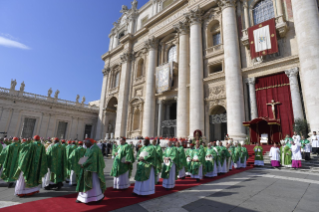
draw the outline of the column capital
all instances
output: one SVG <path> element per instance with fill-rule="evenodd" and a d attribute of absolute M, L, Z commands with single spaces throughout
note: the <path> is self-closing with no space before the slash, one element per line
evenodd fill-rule
<path fill-rule="evenodd" d="M 179 23 L 173 26 L 176 31 L 181 35 L 185 35 L 189 33 L 189 24 L 186 22 L 179 22 Z"/>
<path fill-rule="evenodd" d="M 103 76 L 106 76 L 110 71 L 110 67 L 109 67 L 102 69 Z"/>
<path fill-rule="evenodd" d="M 125 53 L 121 54 L 123 55 L 120 55 L 121 62 L 124 63 L 132 60 L 133 58 L 133 54 L 128 52 Z"/>
<path fill-rule="evenodd" d="M 203 13 L 202 9 L 198 6 L 195 10 L 191 10 L 191 11 L 185 14 L 184 13 L 185 18 L 189 21 L 190 25 L 197 24 L 201 24 L 202 22 L 202 17 Z"/>
<path fill-rule="evenodd" d="M 235 7 L 236 5 L 236 1 L 238 0 L 218 0 L 218 5 L 221 9 L 222 10 L 223 10 L 229 7 Z"/>
<path fill-rule="evenodd" d="M 146 49 L 151 50 L 155 50 L 157 48 L 158 44 L 158 40 L 153 36 L 153 37 L 149 39 L 146 41 L 145 40 L 144 46 Z"/>
<path fill-rule="evenodd" d="M 242 1 L 243 3 L 243 8 L 248 9 L 249 5 L 248 7 L 248 0 L 244 0 Z"/>
<path fill-rule="evenodd" d="M 254 77 L 250 78 L 248 78 L 246 79 L 246 83 L 250 84 L 251 85 L 255 85 L 255 82 L 256 78 Z"/>
<path fill-rule="evenodd" d="M 289 77 L 287 78 L 297 77 L 299 70 L 299 68 L 297 67 L 292 68 L 290 69 L 285 71 L 285 74 Z"/>

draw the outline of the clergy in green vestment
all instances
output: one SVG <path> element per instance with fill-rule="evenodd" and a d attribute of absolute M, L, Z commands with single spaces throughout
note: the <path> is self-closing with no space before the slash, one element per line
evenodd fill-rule
<path fill-rule="evenodd" d="M 11 144 L 8 145 L 2 152 L 0 156 L 0 166 L 2 166 L 3 170 L 2 169 L 2 174 L 0 177 L 1 178 L 6 182 L 8 182 L 8 187 L 10 188 L 16 180 L 14 177 L 15 174 L 18 167 L 19 155 L 20 147 L 19 138 L 15 137 L 14 137 Z"/>
<path fill-rule="evenodd" d="M 114 159 L 115 158 L 115 154 L 117 151 L 118 146 L 116 141 L 114 141 L 112 145 L 112 159 Z"/>
<path fill-rule="evenodd" d="M 81 157 L 82 158 L 85 154 L 87 149 L 83 148 L 83 142 L 79 140 L 77 148 L 73 151 L 72 152 L 69 158 L 69 160 L 71 172 L 72 180 L 75 173 L 75 179 L 78 179 L 79 175 L 80 175 L 81 167 L 78 163 Z M 74 183 L 70 181 L 69 185 L 70 184 L 72 185 L 76 184 L 76 182 Z"/>
<path fill-rule="evenodd" d="M 301 141 L 300 141 L 302 149 L 304 159 L 307 161 L 311 159 L 310 156 L 311 148 L 310 141 L 303 136 L 301 136 Z"/>
<path fill-rule="evenodd" d="M 212 147 L 212 143 L 209 143 L 206 151 L 205 158 L 205 164 L 206 172 L 205 177 L 214 177 L 218 175 L 216 163 L 217 158 L 217 154 L 215 150 Z"/>
<path fill-rule="evenodd" d="M 114 177 L 113 184 L 113 188 L 116 189 L 127 189 L 130 185 L 129 178 L 130 178 L 133 167 L 133 163 L 135 162 L 134 155 L 132 147 L 128 144 L 126 143 L 126 139 L 125 137 L 121 137 L 120 142 L 120 144 L 117 149 L 117 152 L 114 154 L 115 156 L 113 163 L 113 164 L 110 175 Z"/>
<path fill-rule="evenodd" d="M 234 167 L 235 169 L 240 168 L 242 168 L 243 164 L 242 166 L 241 159 L 241 146 L 237 140 L 234 145 L 235 145 L 234 148 L 234 154 L 233 158 L 234 162 Z"/>
<path fill-rule="evenodd" d="M 206 173 L 205 158 L 205 153 L 204 148 L 200 148 L 200 143 L 197 139 L 194 149 L 192 151 L 191 158 L 192 162 L 191 163 L 191 167 L 190 171 L 191 173 L 191 177 L 196 179 L 198 181 L 201 179 L 203 179 L 203 177 Z"/>
<path fill-rule="evenodd" d="M 70 166 L 71 166 L 71 164 L 69 158 L 71 154 L 76 148 L 75 141 L 68 141 L 68 145 L 65 148 L 66 157 L 67 163 L 67 171 L 66 182 L 70 184 L 71 185 L 72 185 L 76 184 L 75 173 L 74 175 L 73 171 L 71 176 L 71 171 L 72 171 Z"/>
<path fill-rule="evenodd" d="M 219 173 L 227 173 L 229 170 L 227 166 L 228 165 L 227 160 L 228 162 L 228 158 L 230 158 L 230 155 L 226 147 L 224 146 L 223 145 L 222 141 L 217 141 L 217 142 L 218 147 L 217 145 L 218 154 L 220 162 L 220 166 L 218 172 Z"/>
<path fill-rule="evenodd" d="M 105 164 L 102 152 L 98 146 L 96 145 L 96 141 L 92 139 L 87 138 L 84 142 L 87 149 L 85 156 L 86 161 L 81 165 L 81 171 L 78 180 L 76 191 L 79 192 L 76 202 L 78 203 L 99 202 L 104 199 L 104 193 L 106 189 L 105 179 L 104 172 Z"/>
<path fill-rule="evenodd" d="M 144 146 L 140 148 L 137 154 L 137 160 L 138 160 L 136 173 L 135 178 L 135 184 L 133 192 L 133 195 L 150 195 L 155 193 L 155 183 L 156 155 L 156 151 L 154 147 L 155 146 L 150 145 L 150 141 L 148 137 L 147 136 L 144 140 Z"/>
<path fill-rule="evenodd" d="M 50 184 L 44 189 L 49 190 L 53 188 L 57 188 L 58 190 L 62 187 L 62 183 L 65 179 L 67 175 L 67 162 L 65 150 L 59 142 L 59 138 L 54 138 L 53 141 L 53 145 L 48 149 L 47 153 L 48 167 L 50 170 Z"/>
<path fill-rule="evenodd" d="M 187 161 L 186 159 L 184 147 L 182 146 L 180 142 L 177 142 L 176 144 L 176 148 L 178 152 L 179 165 L 178 178 L 183 179 L 185 179 L 186 175 L 187 167 Z"/>
<path fill-rule="evenodd" d="M 291 147 L 291 142 L 294 140 L 287 134 L 285 138 L 285 144 L 287 147 L 288 145 L 290 149 Z"/>
<path fill-rule="evenodd" d="M 254 150 L 255 159 L 254 164 L 256 166 L 264 166 L 263 151 L 262 145 L 261 147 L 257 141 L 256 145 L 253 150 Z"/>
<path fill-rule="evenodd" d="M 282 145 L 284 146 L 281 146 L 280 151 L 280 161 L 282 166 L 287 167 L 292 167 L 292 153 L 290 148 L 289 145 L 285 145 L 285 142 L 282 142 Z"/>
<path fill-rule="evenodd" d="M 159 181 L 159 177 L 162 171 L 162 163 L 163 151 L 160 145 L 160 140 L 158 139 L 154 139 L 153 142 L 152 141 L 154 147 L 156 151 L 156 172 L 155 170 L 156 174 L 155 173 L 156 177 L 156 184 L 160 183 L 157 181 Z"/>
<path fill-rule="evenodd" d="M 247 148 L 243 146 L 241 148 L 241 158 L 240 156 L 241 160 L 241 163 L 243 168 L 246 168 L 247 164 L 246 166 L 247 163 L 245 162 L 247 161 L 249 156 L 248 153 Z"/>
<path fill-rule="evenodd" d="M 163 155 L 162 159 L 164 163 L 163 164 L 162 174 L 161 175 L 163 179 L 163 184 L 162 182 L 163 187 L 169 190 L 175 187 L 175 181 L 177 178 L 177 176 L 179 168 L 179 159 L 178 150 L 172 145 L 172 141 L 169 141 L 167 145 L 168 145 L 163 154 Z"/>
<path fill-rule="evenodd" d="M 191 147 L 187 149 L 185 153 L 186 161 L 186 169 L 185 167 L 186 171 L 186 176 L 190 176 L 192 174 L 190 173 L 191 167 L 191 158 L 193 147 Z"/>
<path fill-rule="evenodd" d="M 234 163 L 234 156 L 235 158 L 234 154 L 235 148 L 233 145 L 233 141 L 231 138 L 228 142 L 227 149 L 229 153 L 230 156 L 228 160 L 228 170 L 232 170 Z"/>

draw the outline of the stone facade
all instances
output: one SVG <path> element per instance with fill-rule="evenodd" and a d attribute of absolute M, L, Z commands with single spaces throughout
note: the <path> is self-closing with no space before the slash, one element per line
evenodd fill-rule
<path fill-rule="evenodd" d="M 49 137 L 56 137 L 68 139 L 77 139 L 81 140 L 85 138 L 85 135 L 94 137 L 96 128 L 96 124 L 99 110 L 94 104 L 90 105 L 85 104 L 85 96 L 80 101 L 80 96 L 78 95 L 75 102 L 65 100 L 58 98 L 59 92 L 58 89 L 52 97 L 52 89 L 48 90 L 48 95 L 46 96 L 25 92 L 24 89 L 25 86 L 23 82 L 19 90 L 15 89 L 17 82 L 13 79 L 10 89 L 0 87 L 0 137 L 5 136 L 31 137 L 36 134 L 46 138 Z"/>
<path fill-rule="evenodd" d="M 96 138 L 103 138 L 107 135 L 134 137 L 139 136 L 170 136 L 185 137 L 192 136 L 194 130 L 200 129 L 207 138 L 211 138 L 212 130 L 211 121 L 218 117 L 227 117 L 227 131 L 230 137 L 244 141 L 247 133 L 242 123 L 258 116 L 254 83 L 258 77 L 285 72 L 290 80 L 294 117 L 299 118 L 306 117 L 312 130 L 319 130 L 319 119 L 315 118 L 319 111 L 317 94 L 319 77 L 319 39 L 314 39 L 319 32 L 318 6 L 316 0 L 159 0 L 151 0 L 137 10 L 137 1 L 134 0 L 130 9 L 124 5 L 121 11 L 122 15 L 111 30 L 109 50 L 102 57 L 105 63 Z M 256 11 L 263 4 L 267 4 L 276 21 L 276 25 L 279 53 L 251 59 L 250 54 L 247 29 L 255 25 Z M 156 89 L 158 81 L 156 71 L 158 67 L 171 62 L 175 65 L 173 69 L 173 82 L 168 90 L 158 93 Z"/>

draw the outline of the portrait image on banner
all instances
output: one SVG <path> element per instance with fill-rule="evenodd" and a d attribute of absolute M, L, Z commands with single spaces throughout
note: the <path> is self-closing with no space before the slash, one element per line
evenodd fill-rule
<path fill-rule="evenodd" d="M 157 93 L 162 93 L 171 89 L 173 77 L 172 65 L 171 62 L 170 62 L 156 68 L 156 89 Z"/>

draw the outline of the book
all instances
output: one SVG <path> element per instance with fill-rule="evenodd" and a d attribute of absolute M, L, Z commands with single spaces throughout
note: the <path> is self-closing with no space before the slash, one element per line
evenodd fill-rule
<path fill-rule="evenodd" d="M 80 159 L 78 163 L 79 165 L 83 165 L 87 160 L 89 158 L 85 156 L 81 158 Z"/>

